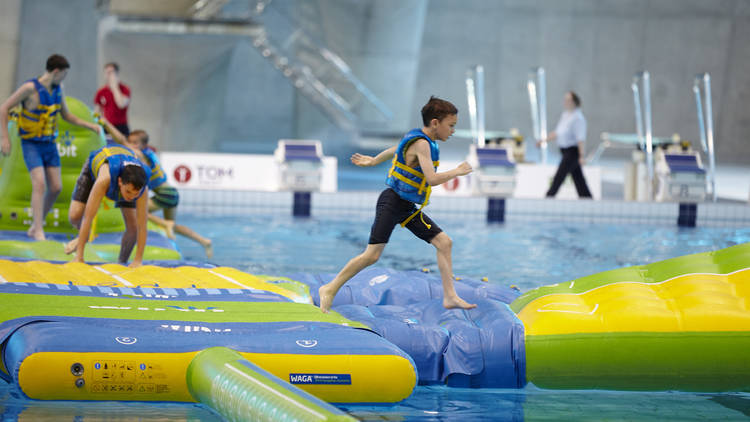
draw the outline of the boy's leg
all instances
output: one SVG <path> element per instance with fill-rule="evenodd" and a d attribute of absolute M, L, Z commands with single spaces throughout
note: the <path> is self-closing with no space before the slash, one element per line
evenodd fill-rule
<path fill-rule="evenodd" d="M 77 200 L 72 200 L 69 207 L 68 215 L 70 223 L 76 228 L 80 228 L 80 226 L 85 209 L 85 203 Z M 75 252 L 78 242 L 78 236 L 73 239 L 65 244 L 64 251 L 67 255 Z"/>
<path fill-rule="evenodd" d="M 122 207 L 121 205 L 121 211 L 125 224 L 125 231 L 122 236 L 120 252 L 118 259 L 118 263 L 122 264 L 126 264 L 130 256 L 137 239 L 137 228 L 136 208 Z"/>
<path fill-rule="evenodd" d="M 46 216 L 52 208 L 62 189 L 61 169 L 58 165 L 54 167 L 45 167 L 45 173 L 47 186 L 47 190 L 44 197 L 43 220 Z"/>
<path fill-rule="evenodd" d="M 85 210 L 86 203 L 91 190 L 93 186 L 94 181 L 90 172 L 90 163 L 87 159 L 76 181 L 69 208 L 68 217 L 71 224 L 79 230 Z M 76 250 L 78 242 L 78 237 L 76 237 L 66 244 L 64 250 L 66 254 L 71 254 Z"/>
<path fill-rule="evenodd" d="M 197 242 L 203 246 L 207 257 L 209 259 L 213 257 L 213 251 L 211 239 L 204 237 L 185 225 L 175 224 L 177 207 L 164 208 L 164 216 L 166 221 L 174 223 L 174 230 L 181 235 L 189 238 Z"/>
<path fill-rule="evenodd" d="M 340 288 L 351 278 L 365 268 L 376 263 L 385 247 L 386 243 L 381 243 L 377 244 L 369 244 L 363 253 L 351 259 L 334 278 L 334 279 L 319 288 L 320 304 L 320 309 L 325 313 L 329 312 L 333 299 Z"/>
<path fill-rule="evenodd" d="M 339 289 L 351 278 L 363 269 L 377 262 L 385 247 L 395 226 L 409 216 L 415 208 L 413 204 L 403 200 L 391 189 L 385 189 L 379 196 L 376 206 L 376 212 L 367 247 L 364 252 L 350 260 L 335 277 L 332 281 L 319 288 L 320 308 L 325 313 L 329 312 L 334 298 Z"/>
<path fill-rule="evenodd" d="M 476 304 L 470 304 L 459 297 L 456 292 L 453 281 L 452 262 L 452 239 L 442 231 L 429 242 L 437 249 L 437 260 L 442 282 L 443 292 L 443 306 L 448 309 L 455 308 L 471 309 L 476 307 Z"/>
<path fill-rule="evenodd" d="M 32 224 L 27 232 L 28 236 L 36 240 L 45 240 L 45 236 L 43 230 L 43 214 L 45 187 L 45 174 L 44 167 L 40 166 L 36 166 L 30 170 L 30 174 L 32 186 L 31 202 L 32 220 Z"/>
<path fill-rule="evenodd" d="M 158 216 L 149 209 L 148 220 L 160 226 L 165 229 L 167 237 L 173 240 L 175 239 L 175 235 L 174 230 L 175 226 L 175 222 Z"/>

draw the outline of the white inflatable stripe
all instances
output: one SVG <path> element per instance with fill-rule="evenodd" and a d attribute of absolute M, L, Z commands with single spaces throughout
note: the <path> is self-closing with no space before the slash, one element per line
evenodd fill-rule
<path fill-rule="evenodd" d="M 208 270 L 208 272 L 214 275 L 232 283 L 241 287 L 247 290 L 257 290 L 247 286 L 232 278 L 222 274 L 215 272 L 211 270 Z"/>
<path fill-rule="evenodd" d="M 724 274 L 718 273 L 689 273 L 683 274 L 658 282 L 623 281 L 602 285 L 587 291 L 575 293 L 567 293 L 574 295 L 582 295 L 589 292 L 615 284 L 632 284 L 655 285 L 663 284 L 682 277 L 699 275 L 716 276 L 728 276 L 745 271 L 750 271 L 750 268 L 744 268 Z M 554 295 L 565 294 L 560 292 L 555 292 L 536 297 L 531 300 L 527 305 L 541 298 Z M 553 287 L 559 284 L 553 284 L 555 285 L 543 286 L 541 287 Z M 569 287 L 572 288 L 572 281 Z"/>
<path fill-rule="evenodd" d="M 110 276 L 116 280 L 129 287 L 134 287 L 136 286 L 118 275 L 112 273 L 101 267 L 95 266 L 93 268 Z"/>
<path fill-rule="evenodd" d="M 593 315 L 598 308 L 599 305 L 598 302 L 590 312 L 585 312 L 566 310 L 548 310 L 541 308 L 537 309 L 537 312 L 548 312 L 565 313 L 584 314 Z M 574 303 L 562 303 L 566 305 L 571 305 L 580 306 L 580 304 Z M 556 303 L 554 304 L 549 304 L 545 305 L 545 307 L 551 305 L 560 305 L 560 303 Z"/>

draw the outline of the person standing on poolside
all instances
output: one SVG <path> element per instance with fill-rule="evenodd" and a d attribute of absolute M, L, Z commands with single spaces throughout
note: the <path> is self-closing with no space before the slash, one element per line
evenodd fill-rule
<path fill-rule="evenodd" d="M 119 78 L 119 64 L 112 62 L 104 65 L 104 71 L 105 85 L 100 88 L 96 93 L 94 99 L 95 111 L 106 118 L 105 119 L 111 123 L 122 133 L 127 137 L 130 132 L 127 115 L 131 95 L 129 86 L 121 82 Z"/>
<path fill-rule="evenodd" d="M 36 240 L 46 240 L 42 224 L 62 189 L 59 151 L 55 140 L 57 136 L 57 119 L 59 115 L 65 120 L 72 124 L 88 128 L 98 134 L 100 130 L 98 125 L 84 121 L 70 112 L 66 104 L 62 84 L 70 66 L 66 58 L 61 55 L 54 54 L 47 59 L 45 72 L 41 77 L 25 81 L 0 107 L 0 147 L 3 155 L 10 155 L 11 148 L 8 127 L 8 115 L 10 110 L 20 103 L 21 107 L 18 117 L 19 135 L 25 163 L 31 176 L 32 188 L 31 200 L 32 222 L 27 235 Z"/>
<path fill-rule="evenodd" d="M 445 141 L 455 132 L 458 110 L 452 103 L 432 96 L 421 111 L 423 123 L 422 129 L 413 129 L 404 136 L 397 146 L 386 149 L 374 157 L 355 153 L 350 159 L 355 165 L 364 167 L 378 165 L 393 157 L 393 163 L 386 179 L 387 188 L 381 193 L 377 202 L 375 219 L 372 226 L 368 245 L 363 253 L 351 259 L 331 281 L 319 288 L 320 308 L 325 313 L 329 312 L 336 294 L 348 280 L 365 268 L 377 262 L 385 247 L 396 224 L 409 229 L 413 234 L 436 248 L 438 266 L 441 275 L 443 291 L 443 307 L 470 309 L 477 307 L 459 297 L 455 290 L 452 269 L 452 239 L 421 210 L 428 202 L 432 186 L 440 185 L 458 176 L 469 174 L 473 168 L 466 162 L 451 170 L 438 173 L 439 151 L 437 140 Z M 415 203 L 422 204 L 418 210 Z"/>
<path fill-rule="evenodd" d="M 556 139 L 561 152 L 562 158 L 550 187 L 546 194 L 548 198 L 554 197 L 568 174 L 572 176 L 579 198 L 588 198 L 592 197 L 583 174 L 582 167 L 584 163 L 584 152 L 586 133 L 586 121 L 580 108 L 581 104 L 579 96 L 572 91 L 565 93 L 563 104 L 564 110 L 554 131 L 550 133 L 546 140 L 548 142 Z M 537 140 L 537 146 L 541 145 L 541 140 Z"/>

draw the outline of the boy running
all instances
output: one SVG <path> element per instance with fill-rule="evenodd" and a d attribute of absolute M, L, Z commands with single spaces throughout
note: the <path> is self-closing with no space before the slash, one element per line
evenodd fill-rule
<path fill-rule="evenodd" d="M 469 174 L 473 168 L 464 161 L 455 169 L 438 173 L 439 151 L 437 140 L 445 141 L 454 133 L 458 110 L 452 103 L 432 96 L 421 111 L 423 123 L 422 129 L 413 129 L 404 136 L 398 145 L 385 150 L 374 157 L 358 154 L 352 156 L 351 161 L 358 166 L 374 166 L 393 158 L 393 163 L 386 180 L 388 187 L 381 193 L 376 205 L 376 215 L 372 226 L 368 245 L 364 252 L 350 260 L 332 280 L 319 288 L 320 308 L 324 313 L 329 312 L 336 294 L 348 280 L 365 268 L 376 263 L 383 251 L 397 223 L 409 229 L 413 234 L 436 248 L 438 266 L 441 275 L 443 291 L 443 306 L 448 309 L 455 308 L 471 309 L 476 307 L 457 296 L 453 282 L 451 250 L 453 240 L 420 210 L 428 203 L 432 186 L 440 185 L 458 176 Z M 415 203 L 422 204 L 418 210 Z"/>

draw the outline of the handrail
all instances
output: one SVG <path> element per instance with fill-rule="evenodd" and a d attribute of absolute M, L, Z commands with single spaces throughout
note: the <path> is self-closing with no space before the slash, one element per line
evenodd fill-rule
<path fill-rule="evenodd" d="M 482 65 L 475 65 L 467 70 L 466 77 L 467 94 L 470 118 L 472 137 L 477 143 L 478 147 L 484 147 L 486 142 L 485 129 L 485 112 L 484 89 L 484 70 Z"/>
<path fill-rule="evenodd" d="M 693 85 L 693 90 L 695 97 L 698 122 L 701 142 L 704 152 L 708 155 L 709 163 L 708 182 L 710 186 L 711 194 L 713 203 L 717 201 L 717 195 L 715 183 L 715 157 L 713 133 L 712 104 L 710 82 L 710 75 L 707 73 L 696 75 Z M 703 82 L 703 92 L 701 92 L 701 82 Z M 705 102 L 705 112 L 703 105 Z"/>
<path fill-rule="evenodd" d="M 547 160 L 548 145 L 546 140 L 547 136 L 546 93 L 545 71 L 543 67 L 532 68 L 528 77 L 527 86 L 530 102 L 531 114 L 534 136 L 536 140 L 540 141 L 541 155 L 541 163 L 546 164 Z"/>
<path fill-rule="evenodd" d="M 654 163 L 653 152 L 652 123 L 651 98 L 650 91 L 650 75 L 648 71 L 642 71 L 635 74 L 631 86 L 633 91 L 635 115 L 637 133 L 639 137 L 639 143 L 644 147 L 646 152 L 647 172 L 648 179 L 647 184 L 648 199 L 653 200 Z M 643 108 L 640 106 L 643 102 Z"/>

